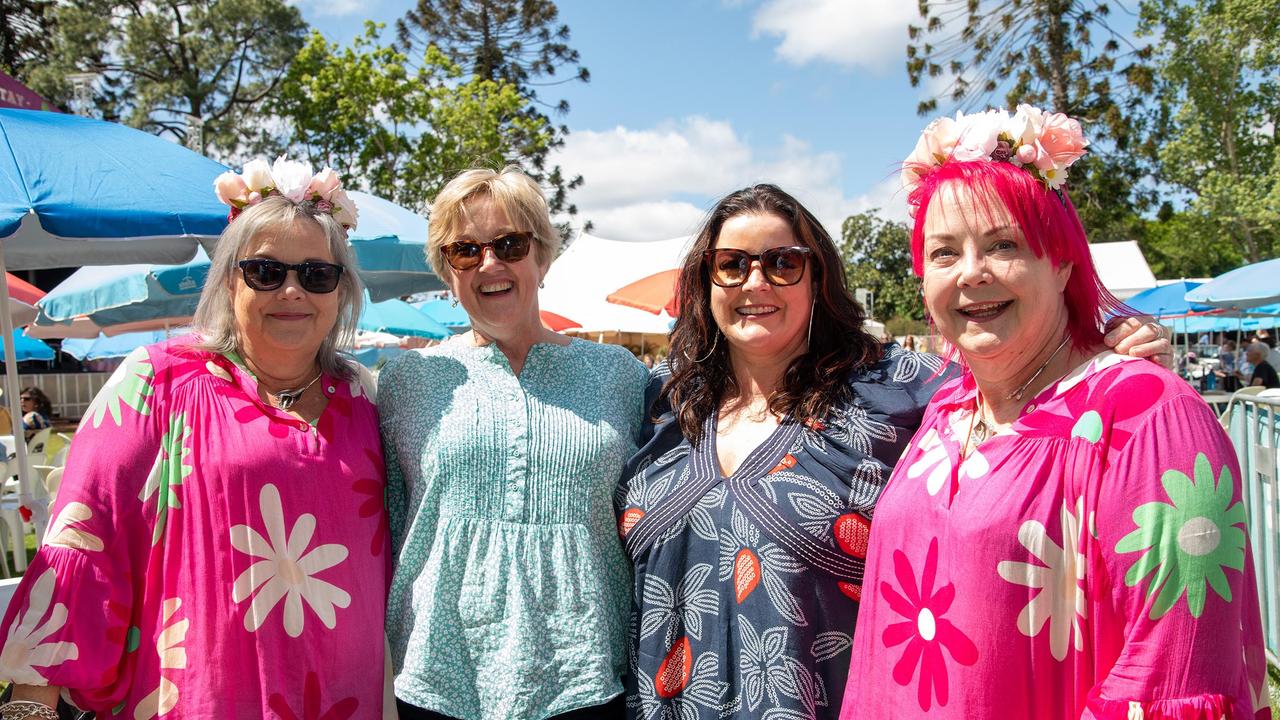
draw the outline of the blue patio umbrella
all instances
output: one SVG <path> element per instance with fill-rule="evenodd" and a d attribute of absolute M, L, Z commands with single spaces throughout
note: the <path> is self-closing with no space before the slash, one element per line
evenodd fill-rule
<path fill-rule="evenodd" d="M 52 348 L 40 340 L 29 337 L 20 329 L 13 331 L 12 335 L 14 356 L 20 362 L 31 360 L 49 361 L 54 359 L 55 354 Z M 6 361 L 10 357 L 7 343 L 0 355 L 0 361 Z"/>
<path fill-rule="evenodd" d="M 80 360 L 93 360 L 124 357 L 139 347 L 163 341 L 169 337 L 164 331 L 126 333 L 114 336 L 100 335 L 96 338 L 74 339 L 63 340 L 61 347 L 62 351 Z"/>
<path fill-rule="evenodd" d="M 80 316 L 86 316 L 99 327 L 163 318 L 176 318 L 175 325 L 193 314 L 210 267 L 209 260 L 203 249 L 198 249 L 195 259 L 180 265 L 126 265 L 80 268 L 36 303 L 40 312 L 35 321 L 37 326 L 67 323 Z"/>
<path fill-rule="evenodd" d="M 359 212 L 358 227 L 349 233 L 349 241 L 355 252 L 361 276 L 376 301 L 417 293 L 444 289 L 444 285 L 429 268 L 425 254 L 429 227 L 426 218 L 387 200 L 363 192 L 353 191 L 348 194 L 356 204 Z"/>
<path fill-rule="evenodd" d="M 221 165 L 164 139 L 121 125 L 53 112 L 0 109 L 0 298 L 8 294 L 3 270 L 128 263 L 183 263 L 192 257 L 199 242 L 213 242 L 225 225 L 226 210 L 211 192 L 213 179 L 225 169 Z M 24 445 L 19 442 L 20 495 L 29 502 L 30 489 Z M 6 366 L 5 392 L 11 403 L 18 397 L 17 378 L 11 363 Z M 0 312 L 0 333 L 8 350 L 12 340 L 9 316 Z M 14 432 L 20 432 L 20 412 L 13 410 Z"/>
<path fill-rule="evenodd" d="M 1201 285 L 1201 283 L 1182 280 L 1148 289 L 1133 296 L 1124 301 L 1127 306 L 1140 312 L 1159 318 L 1166 318 L 1176 316 L 1183 316 L 1193 312 L 1204 312 L 1213 310 L 1213 306 L 1189 302 L 1185 298 L 1186 294 Z"/>
<path fill-rule="evenodd" d="M 1187 293 L 1186 300 L 1193 302 L 1198 302 L 1217 307 L 1230 307 L 1244 309 L 1280 302 L 1280 257 L 1241 267 L 1223 274 Z"/>
<path fill-rule="evenodd" d="M 465 328 L 470 326 L 470 320 L 465 310 L 460 306 L 454 306 L 451 301 L 443 299 L 435 299 L 410 304 L 415 308 L 431 317 L 443 325 L 450 328 Z"/>
<path fill-rule="evenodd" d="M 384 332 L 396 335 L 443 339 L 453 335 L 450 330 L 405 302 L 397 299 L 393 299 L 380 302 L 371 302 L 367 293 L 366 301 L 357 324 L 359 329 L 374 332 Z"/>

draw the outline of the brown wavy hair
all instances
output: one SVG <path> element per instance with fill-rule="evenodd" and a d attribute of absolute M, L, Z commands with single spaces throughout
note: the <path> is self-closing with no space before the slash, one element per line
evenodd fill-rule
<path fill-rule="evenodd" d="M 743 214 L 774 215 L 786 221 L 798 243 L 810 249 L 808 276 L 815 300 L 810 346 L 788 366 L 779 388 L 768 398 L 769 411 L 804 421 L 822 420 L 834 404 L 851 400 L 847 379 L 854 370 L 879 361 L 882 351 L 881 343 L 862 328 L 865 314 L 848 289 L 838 249 L 817 219 L 794 198 L 773 184 L 758 184 L 734 192 L 721 199 L 712 209 L 684 259 L 677 285 L 678 318 L 670 336 L 670 362 L 672 375 L 659 396 L 659 406 L 665 401 L 673 408 L 683 435 L 696 445 L 702 438 L 704 420 L 718 410 L 725 399 L 736 397 L 740 390 L 730 364 L 728 343 L 713 318 L 710 307 L 710 281 L 703 253 L 715 247 L 724 222 Z"/>

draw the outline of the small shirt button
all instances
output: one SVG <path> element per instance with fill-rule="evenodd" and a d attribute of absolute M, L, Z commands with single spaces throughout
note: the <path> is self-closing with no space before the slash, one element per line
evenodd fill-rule
<path fill-rule="evenodd" d="M 336 388 L 334 386 L 330 385 L 327 389 L 328 393 L 332 393 L 336 392 Z"/>

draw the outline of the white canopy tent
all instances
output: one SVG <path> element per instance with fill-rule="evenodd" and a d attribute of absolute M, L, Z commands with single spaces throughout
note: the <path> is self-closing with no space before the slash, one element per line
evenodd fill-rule
<path fill-rule="evenodd" d="M 633 242 L 610 240 L 582 233 L 553 263 L 545 279 L 545 286 L 540 293 L 540 308 L 570 319 L 581 325 L 582 334 L 614 332 L 667 334 L 672 318 L 665 313 L 657 315 L 641 310 L 607 302 L 606 297 L 623 286 L 658 272 L 678 267 L 690 242 L 691 237 L 679 237 L 666 240 Z"/>
<path fill-rule="evenodd" d="M 1118 242 L 1091 243 L 1090 248 L 1094 264 L 1105 287 L 1119 299 L 1124 300 L 1142 291 L 1155 287 L 1157 282 L 1141 250 L 1136 241 L 1116 241 Z"/>

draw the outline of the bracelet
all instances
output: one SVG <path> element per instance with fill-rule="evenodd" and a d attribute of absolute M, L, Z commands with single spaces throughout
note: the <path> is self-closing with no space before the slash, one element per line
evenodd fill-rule
<path fill-rule="evenodd" d="M 9 701 L 0 706 L 0 720 L 22 720 L 33 717 L 43 720 L 60 720 L 58 713 L 54 708 L 39 702 L 31 701 Z"/>

